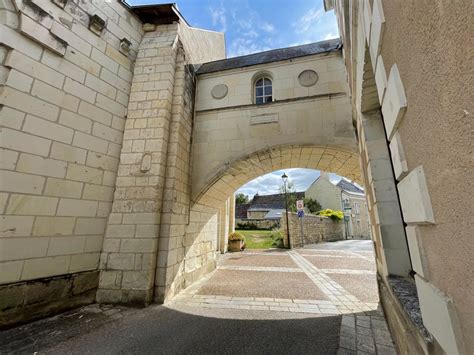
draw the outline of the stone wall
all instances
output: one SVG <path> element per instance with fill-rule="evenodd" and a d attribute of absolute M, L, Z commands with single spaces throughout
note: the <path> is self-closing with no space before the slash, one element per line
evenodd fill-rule
<path fill-rule="evenodd" d="M 275 220 L 261 219 L 242 219 L 238 218 L 235 222 L 236 222 L 236 229 L 241 229 L 240 226 L 243 225 L 254 225 L 259 229 L 271 229 L 278 228 L 280 225 L 280 219 Z"/>
<path fill-rule="evenodd" d="M 292 248 L 302 247 L 302 240 L 304 245 L 325 242 L 344 240 L 344 226 L 343 221 L 334 221 L 327 217 L 322 217 L 314 215 L 305 215 L 303 218 L 303 237 L 302 239 L 301 226 L 301 222 L 296 213 L 292 212 L 288 214 L 290 238 L 290 243 Z M 282 216 L 282 221 L 281 223 L 283 232 L 282 233 L 285 246 L 287 246 L 287 227 L 286 218 Z"/>
<path fill-rule="evenodd" d="M 97 269 L 107 220 L 112 204 L 121 148 L 134 62 L 142 35 L 141 23 L 119 2 L 68 0 L 64 9 L 50 1 L 18 1 L 1 0 L 0 5 L 0 84 L 1 156 L 0 197 L 1 229 L 0 244 L 0 284 L 17 283 L 18 289 L 25 290 L 35 283 L 23 282 L 62 275 L 70 280 L 70 275 Z M 94 33 L 89 28 L 89 17 L 96 14 L 106 22 L 102 33 Z M 120 53 L 120 42 L 123 37 L 131 41 L 130 53 Z"/>

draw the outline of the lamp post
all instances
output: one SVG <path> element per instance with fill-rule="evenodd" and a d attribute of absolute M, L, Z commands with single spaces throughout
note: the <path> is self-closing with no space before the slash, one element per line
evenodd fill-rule
<path fill-rule="evenodd" d="M 287 183 L 288 177 L 284 172 L 283 174 L 281 177 L 282 177 L 284 185 L 285 203 L 286 215 L 287 233 L 288 249 L 291 249 L 290 237 L 289 228 L 288 206 L 287 189 Z"/>

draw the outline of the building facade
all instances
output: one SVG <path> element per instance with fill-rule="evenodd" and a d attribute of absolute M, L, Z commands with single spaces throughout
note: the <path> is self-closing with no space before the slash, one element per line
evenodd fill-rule
<path fill-rule="evenodd" d="M 473 312 L 472 240 L 469 217 L 472 161 L 472 62 L 465 38 L 470 38 L 472 2 L 461 2 L 461 6 L 441 1 L 412 3 L 376 0 L 324 2 L 328 10 L 336 10 L 342 39 L 265 52 L 226 60 L 223 34 L 190 27 L 172 4 L 129 8 L 119 1 L 38 0 L 0 0 L 0 92 L 1 146 L 0 209 L 2 223 L 0 241 L 0 321 L 3 326 L 94 301 L 145 305 L 165 301 L 215 268 L 216 254 L 225 250 L 228 233 L 234 229 L 234 192 L 243 184 L 265 173 L 286 168 L 309 168 L 337 173 L 364 186 L 376 253 L 381 298 L 396 343 L 402 353 L 473 353 Z M 408 304 L 421 306 L 407 311 L 406 293 L 413 295 Z"/>
<path fill-rule="evenodd" d="M 305 197 L 317 200 L 321 205 L 322 209 L 329 209 L 343 211 L 345 212 L 345 225 L 344 234 L 346 238 L 355 238 L 368 239 L 370 236 L 370 230 L 366 200 L 365 192 L 354 184 L 343 178 L 336 184 L 331 183 L 329 173 L 322 172 L 320 176 L 311 184 L 305 192 Z"/>

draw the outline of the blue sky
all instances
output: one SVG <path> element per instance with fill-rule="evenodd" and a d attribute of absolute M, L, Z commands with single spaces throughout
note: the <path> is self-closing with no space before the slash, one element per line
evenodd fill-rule
<path fill-rule="evenodd" d="M 303 44 L 339 37 L 335 15 L 332 11 L 325 13 L 322 0 L 187 0 L 177 1 L 178 8 L 191 26 L 225 33 L 226 41 L 227 57 L 243 55 L 266 50 Z M 127 0 L 132 5 L 167 3 L 167 1 L 145 0 Z"/>
<path fill-rule="evenodd" d="M 225 33 L 227 58 L 278 48 L 293 46 L 339 37 L 336 19 L 333 11 L 325 13 L 322 0 L 193 0 L 177 1 L 177 7 L 191 26 Z M 276 171 L 254 179 L 237 190 L 251 196 L 256 193 L 263 194 L 277 193 L 282 183 L 281 176 L 284 171 Z M 308 169 L 287 169 L 285 171 L 297 191 L 304 191 L 319 175 L 319 171 Z M 127 0 L 132 5 L 168 3 L 170 1 L 142 0 Z M 336 182 L 341 178 L 333 173 L 330 180 Z"/>

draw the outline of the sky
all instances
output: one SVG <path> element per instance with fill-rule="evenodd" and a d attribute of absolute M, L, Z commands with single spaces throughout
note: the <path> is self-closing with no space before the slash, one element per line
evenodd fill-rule
<path fill-rule="evenodd" d="M 339 37 L 335 15 L 332 11 L 325 13 L 322 0 L 180 0 L 175 0 L 180 12 L 191 26 L 225 33 L 227 58 L 278 48 L 293 46 Z M 141 0 L 128 0 L 129 4 L 134 5 L 166 3 L 173 1 Z"/>
<path fill-rule="evenodd" d="M 339 36 L 336 19 L 333 11 L 325 13 L 322 0 L 175 0 L 179 10 L 188 23 L 194 27 L 215 31 L 224 32 L 226 41 L 226 52 L 228 58 L 273 49 L 299 45 L 335 38 Z M 264 175 L 253 180 L 241 187 L 237 192 L 245 193 L 251 197 L 257 193 L 261 195 L 265 194 L 278 193 L 282 182 L 281 177 L 283 170 Z M 296 191 L 304 191 L 320 174 L 318 170 L 304 169 L 288 169 L 284 170 L 294 185 Z M 128 4 L 135 5 L 168 3 L 173 1 L 141 0 L 128 0 Z M 336 183 L 340 178 L 337 174 L 331 174 L 331 180 Z"/>

